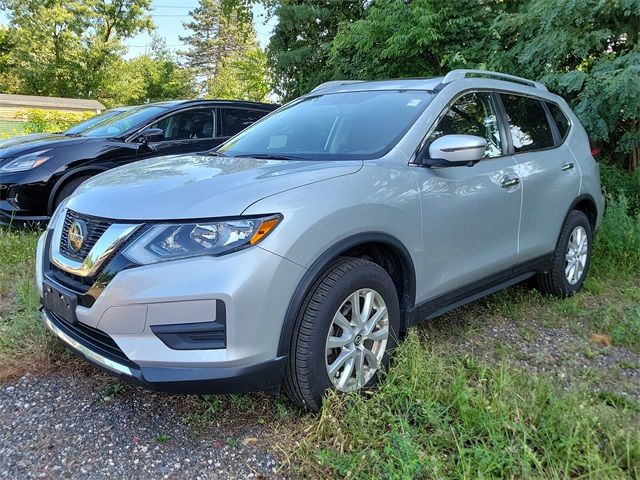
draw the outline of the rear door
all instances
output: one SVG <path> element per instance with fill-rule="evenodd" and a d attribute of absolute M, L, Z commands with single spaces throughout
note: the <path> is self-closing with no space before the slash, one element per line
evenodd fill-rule
<path fill-rule="evenodd" d="M 418 167 L 414 169 L 422 200 L 423 261 L 421 266 L 424 290 L 417 292 L 418 301 L 431 299 L 439 295 L 480 282 L 486 282 L 492 275 L 501 274 L 508 276 L 517 256 L 517 245 L 521 198 L 520 185 L 517 181 L 516 165 L 511 155 L 505 154 L 504 134 L 498 122 L 499 115 L 494 96 L 489 92 L 470 92 L 457 97 L 440 118 L 427 139 L 428 143 L 445 134 L 466 134 L 480 136 L 487 140 L 485 158 L 471 167 L 432 168 Z"/>
<path fill-rule="evenodd" d="M 517 166 L 517 173 L 522 182 L 523 193 L 522 214 L 519 238 L 519 248 L 518 263 L 530 261 L 552 252 L 555 248 L 563 222 L 570 206 L 579 193 L 581 176 L 578 165 L 564 139 L 569 129 L 569 122 L 556 105 L 537 98 L 511 93 L 500 93 L 510 132 L 509 141 Z M 558 116 L 557 122 L 553 119 L 554 115 Z"/>
<path fill-rule="evenodd" d="M 271 112 L 268 111 L 255 109 L 224 107 L 222 111 L 223 126 L 222 126 L 224 138 L 225 140 L 235 135 Z"/>
<path fill-rule="evenodd" d="M 210 107 L 198 107 L 185 109 L 168 115 L 148 126 L 147 128 L 161 128 L 164 133 L 164 138 L 160 141 L 149 143 L 146 148 L 142 147 L 139 151 L 141 157 L 190 153 L 210 150 L 219 143 L 219 120 L 216 108 Z"/>

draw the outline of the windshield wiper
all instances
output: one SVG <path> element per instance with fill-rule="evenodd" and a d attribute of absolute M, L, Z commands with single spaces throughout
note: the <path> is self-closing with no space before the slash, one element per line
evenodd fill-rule
<path fill-rule="evenodd" d="M 243 154 L 239 156 L 250 158 L 260 159 L 277 160 L 310 160 L 304 157 L 286 154 L 269 154 L 257 153 L 253 154 Z"/>
<path fill-rule="evenodd" d="M 229 157 L 229 156 L 221 152 L 212 150 L 206 153 L 211 156 L 224 157 Z"/>

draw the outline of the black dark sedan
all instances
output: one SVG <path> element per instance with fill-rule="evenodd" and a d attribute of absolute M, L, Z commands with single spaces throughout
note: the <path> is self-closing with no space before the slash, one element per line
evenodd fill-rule
<path fill-rule="evenodd" d="M 0 225 L 18 226 L 46 222 L 57 205 L 89 177 L 114 167 L 149 157 L 204 151 L 214 148 L 228 138 L 275 109 L 277 105 L 240 101 L 194 100 L 158 103 L 112 110 L 91 119 L 61 134 L 42 134 L 19 137 L 0 142 Z"/>

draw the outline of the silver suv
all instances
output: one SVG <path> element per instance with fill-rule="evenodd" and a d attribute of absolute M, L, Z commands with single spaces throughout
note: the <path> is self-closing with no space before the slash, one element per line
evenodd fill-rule
<path fill-rule="evenodd" d="M 226 142 L 215 152 L 147 160 L 109 171 L 87 181 L 57 210 L 38 245 L 37 280 L 42 297 L 44 322 L 68 347 L 104 369 L 145 386 L 168 391 L 205 392 L 278 391 L 282 385 L 291 398 L 310 409 L 318 409 L 327 388 L 349 393 L 373 385 L 391 350 L 410 326 L 533 276 L 544 293 L 567 297 L 581 288 L 589 266 L 592 244 L 603 210 L 598 164 L 593 158 L 586 132 L 565 101 L 536 82 L 493 72 L 457 70 L 439 78 L 361 82 L 331 81 L 276 111 Z"/>

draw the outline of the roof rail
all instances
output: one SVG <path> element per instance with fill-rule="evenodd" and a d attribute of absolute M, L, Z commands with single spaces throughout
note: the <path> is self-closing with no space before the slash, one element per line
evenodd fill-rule
<path fill-rule="evenodd" d="M 335 80 L 331 81 L 328 81 L 321 84 L 312 89 L 309 93 L 317 92 L 317 91 L 336 86 L 351 84 L 356 83 L 363 83 L 363 80 Z"/>
<path fill-rule="evenodd" d="M 513 75 L 484 70 L 466 69 L 458 69 L 448 72 L 440 84 L 446 84 L 458 80 L 460 80 L 472 75 L 479 76 L 483 76 L 492 78 L 505 80 L 526 85 L 546 91 L 548 90 L 545 85 L 540 82 L 534 81 Z"/>

